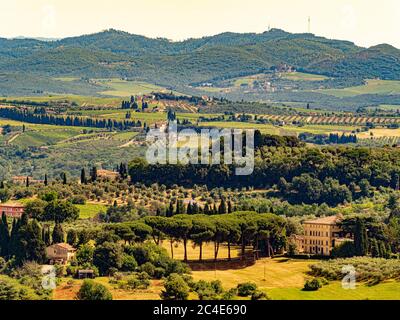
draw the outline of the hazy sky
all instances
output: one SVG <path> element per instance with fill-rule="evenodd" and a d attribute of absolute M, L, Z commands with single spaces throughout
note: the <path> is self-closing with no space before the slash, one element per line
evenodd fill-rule
<path fill-rule="evenodd" d="M 270 26 L 292 32 L 308 32 L 308 17 L 311 16 L 311 32 L 325 37 L 350 40 L 361 46 L 370 46 L 385 42 L 400 48 L 400 0 L 394 0 L 193 0 L 48 0 L 0 0 L 0 37 L 26 36 L 39 37 L 64 37 L 97 32 L 109 28 L 113 28 L 151 37 L 164 37 L 175 40 L 211 35 L 227 31 L 240 32 L 263 32 Z"/>

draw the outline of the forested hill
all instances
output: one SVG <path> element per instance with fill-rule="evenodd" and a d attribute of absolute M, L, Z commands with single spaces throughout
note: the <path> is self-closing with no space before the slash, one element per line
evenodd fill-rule
<path fill-rule="evenodd" d="M 400 50 L 388 45 L 381 45 L 369 48 L 361 48 L 348 41 L 332 40 L 308 34 L 293 34 L 277 29 L 258 34 L 252 33 L 241 34 L 235 33 L 224 33 L 213 36 L 176 42 L 165 39 L 152 39 L 115 30 L 109 30 L 94 34 L 68 38 L 56 41 L 43 41 L 31 39 L 0 39 L 0 72 L 33 72 L 45 75 L 92 77 L 106 76 L 129 77 L 167 84 L 188 84 L 196 82 L 247 75 L 267 70 L 280 64 L 288 64 L 302 71 L 338 77 L 400 79 Z"/>

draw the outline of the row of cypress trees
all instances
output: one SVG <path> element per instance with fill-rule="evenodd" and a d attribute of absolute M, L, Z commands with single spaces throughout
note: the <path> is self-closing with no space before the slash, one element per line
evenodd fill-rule
<path fill-rule="evenodd" d="M 14 258 L 17 265 L 21 265 L 25 261 L 35 261 L 40 263 L 45 261 L 46 257 L 44 248 L 52 243 L 64 242 L 64 232 L 60 224 L 56 224 L 51 235 L 49 226 L 42 228 L 38 222 L 34 219 L 29 219 L 27 214 L 23 214 L 21 218 L 17 219 L 13 219 L 11 229 L 9 226 L 7 217 L 3 212 L 0 223 L 0 256 L 7 260 Z"/>

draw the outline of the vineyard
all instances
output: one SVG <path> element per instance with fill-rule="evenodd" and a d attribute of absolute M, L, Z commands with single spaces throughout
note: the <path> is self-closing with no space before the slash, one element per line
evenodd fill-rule
<path fill-rule="evenodd" d="M 263 115 L 258 117 L 258 119 L 263 119 L 282 122 L 289 123 L 297 122 L 311 124 L 341 124 L 360 125 L 364 125 L 368 123 L 379 124 L 391 124 L 400 123 L 400 118 L 391 117 L 366 117 L 346 116 L 342 116 L 338 115 L 334 116 L 312 116 L 290 115 L 291 116 L 283 115 Z"/>
<path fill-rule="evenodd" d="M 387 136 L 389 137 L 378 137 L 376 138 L 372 137 L 368 139 L 359 139 L 357 145 L 367 147 L 380 147 L 387 146 L 400 145 L 400 137 L 391 137 Z"/>

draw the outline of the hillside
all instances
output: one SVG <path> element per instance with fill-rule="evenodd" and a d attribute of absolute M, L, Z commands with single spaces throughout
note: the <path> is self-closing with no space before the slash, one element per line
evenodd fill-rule
<path fill-rule="evenodd" d="M 190 39 L 179 42 L 172 42 L 165 39 L 152 39 L 115 30 L 109 30 L 94 34 L 64 39 L 57 41 L 43 41 L 27 39 L 0 39 L 0 71 L 15 72 L 33 72 L 44 75 L 55 75 L 59 76 L 72 75 L 84 77 L 114 76 L 131 77 L 166 84 L 175 83 L 184 84 L 221 78 L 226 78 L 259 72 L 278 64 L 285 63 L 305 71 L 338 77 L 346 77 L 350 75 L 365 78 L 378 77 L 386 79 L 400 79 L 400 51 L 387 45 L 383 45 L 367 49 L 358 47 L 351 42 L 327 39 L 309 34 L 291 34 L 281 30 L 274 29 L 260 34 L 250 33 L 245 34 L 227 33 L 199 39 Z"/>

